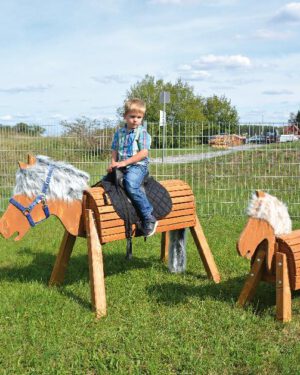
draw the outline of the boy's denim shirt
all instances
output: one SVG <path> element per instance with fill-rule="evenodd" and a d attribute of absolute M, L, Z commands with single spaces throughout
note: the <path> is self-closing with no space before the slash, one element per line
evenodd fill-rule
<path fill-rule="evenodd" d="M 126 160 L 134 155 L 138 152 L 144 149 L 150 150 L 151 140 L 151 136 L 148 134 L 146 129 L 141 124 L 138 128 L 127 130 L 127 123 L 125 126 L 117 130 L 113 138 L 111 149 L 118 152 L 118 161 Z M 149 162 L 149 158 L 148 157 L 136 163 L 140 165 L 148 166 Z"/>

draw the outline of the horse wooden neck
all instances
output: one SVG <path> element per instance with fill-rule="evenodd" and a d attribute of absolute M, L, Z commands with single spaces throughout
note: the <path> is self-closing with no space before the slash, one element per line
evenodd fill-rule
<path fill-rule="evenodd" d="M 246 226 L 243 231 L 237 244 L 237 249 L 239 254 L 244 257 L 251 258 L 254 256 L 257 249 L 260 244 L 264 241 L 268 244 L 266 245 L 267 258 L 267 266 L 268 270 L 271 270 L 273 257 L 275 250 L 275 244 L 276 240 L 274 230 L 267 221 L 259 219 L 250 218 Z"/>
<path fill-rule="evenodd" d="M 75 236 L 83 235 L 84 230 L 83 226 L 82 213 L 82 202 L 78 200 L 75 200 L 71 202 L 59 201 L 48 201 L 48 205 L 49 207 L 50 213 L 58 217 L 65 228 L 69 233 Z"/>

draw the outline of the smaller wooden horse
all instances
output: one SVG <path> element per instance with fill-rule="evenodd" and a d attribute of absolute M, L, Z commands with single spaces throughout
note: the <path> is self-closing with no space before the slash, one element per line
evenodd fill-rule
<path fill-rule="evenodd" d="M 18 232 L 18 236 L 14 240 L 19 240 L 27 233 L 29 229 L 53 214 L 60 219 L 65 228 L 65 233 L 61 245 L 52 273 L 49 284 L 56 285 L 63 282 L 66 270 L 71 254 L 77 236 L 87 237 L 88 245 L 90 280 L 92 303 L 98 317 L 106 315 L 106 300 L 102 251 L 102 244 L 126 238 L 124 222 L 116 213 L 110 201 L 105 195 L 102 187 L 88 188 L 89 175 L 75 168 L 71 165 L 61 162 L 56 162 L 44 156 L 40 156 L 36 158 L 28 155 L 28 163 L 19 163 L 20 168 L 17 173 L 14 194 L 7 209 L 0 220 L 0 232 L 6 239 Z M 170 240 L 175 239 L 168 234 L 175 230 L 186 228 L 190 229 L 207 274 L 216 282 L 220 281 L 219 273 L 196 214 L 194 196 L 190 188 L 185 182 L 178 180 L 171 180 L 161 182 L 169 192 L 172 200 L 172 211 L 164 218 L 160 220 L 156 231 L 162 233 L 161 250 L 161 258 L 166 261 Z M 132 225 L 133 235 L 137 235 L 136 228 Z"/>
<path fill-rule="evenodd" d="M 259 282 L 264 281 L 276 284 L 276 316 L 278 320 L 286 322 L 291 320 L 291 290 L 295 290 L 300 289 L 300 230 L 292 231 L 290 218 L 286 206 L 276 198 L 268 194 L 258 190 L 253 197 L 248 208 L 248 214 L 250 217 L 237 243 L 237 250 L 240 255 L 251 260 L 251 269 L 238 300 L 238 304 L 242 306 L 252 298 Z"/>

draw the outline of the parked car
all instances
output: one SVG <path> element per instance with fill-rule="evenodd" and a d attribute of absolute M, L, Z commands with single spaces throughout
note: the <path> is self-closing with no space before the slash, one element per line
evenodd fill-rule
<path fill-rule="evenodd" d="M 249 138 L 247 143 L 258 143 L 256 144 L 266 143 L 266 139 L 265 135 L 256 135 L 254 136 L 253 136 Z"/>
<path fill-rule="evenodd" d="M 274 143 L 279 141 L 279 136 L 277 132 L 278 131 L 273 131 L 275 132 L 266 132 L 265 135 L 266 139 L 266 143 Z"/>
<path fill-rule="evenodd" d="M 297 141 L 299 139 L 296 135 L 292 134 L 284 134 L 280 135 L 280 140 L 278 141 L 283 142 L 290 142 Z"/>

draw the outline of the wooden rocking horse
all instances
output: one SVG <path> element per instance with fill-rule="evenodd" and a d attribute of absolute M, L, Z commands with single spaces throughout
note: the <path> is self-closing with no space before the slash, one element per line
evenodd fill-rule
<path fill-rule="evenodd" d="M 276 198 L 268 194 L 258 190 L 253 197 L 248 208 L 248 214 L 250 217 L 237 243 L 237 250 L 240 255 L 251 260 L 251 269 L 238 300 L 238 304 L 242 306 L 252 298 L 259 282 L 264 281 L 276 284 L 276 316 L 278 320 L 286 322 L 291 320 L 291 290 L 295 290 L 300 289 L 300 230 L 291 231 L 291 221 L 286 206 Z"/>
<path fill-rule="evenodd" d="M 110 202 L 104 195 L 103 187 L 88 188 L 89 175 L 66 163 L 54 161 L 47 157 L 41 156 L 35 157 L 28 155 L 28 163 L 19 163 L 20 168 L 17 172 L 14 192 L 7 209 L 0 220 L 0 232 L 6 239 L 19 232 L 15 240 L 19 240 L 26 234 L 29 229 L 44 220 L 52 214 L 58 217 L 65 228 L 65 233 L 55 263 L 50 280 L 48 285 L 57 285 L 63 282 L 66 270 L 72 251 L 77 236 L 87 237 L 92 304 L 98 318 L 106 315 L 106 302 L 102 250 L 102 244 L 125 238 L 125 231 L 124 222 L 115 212 Z M 160 182 L 168 191 L 172 200 L 172 211 L 164 218 L 160 220 L 156 232 L 162 232 L 161 247 L 161 260 L 167 260 L 170 238 L 169 233 L 184 228 L 190 228 L 194 240 L 208 276 L 218 283 L 220 278 L 217 268 L 196 214 L 194 196 L 189 186 L 181 180 L 170 180 Z M 135 226 L 133 226 L 133 235 L 136 235 Z"/>

